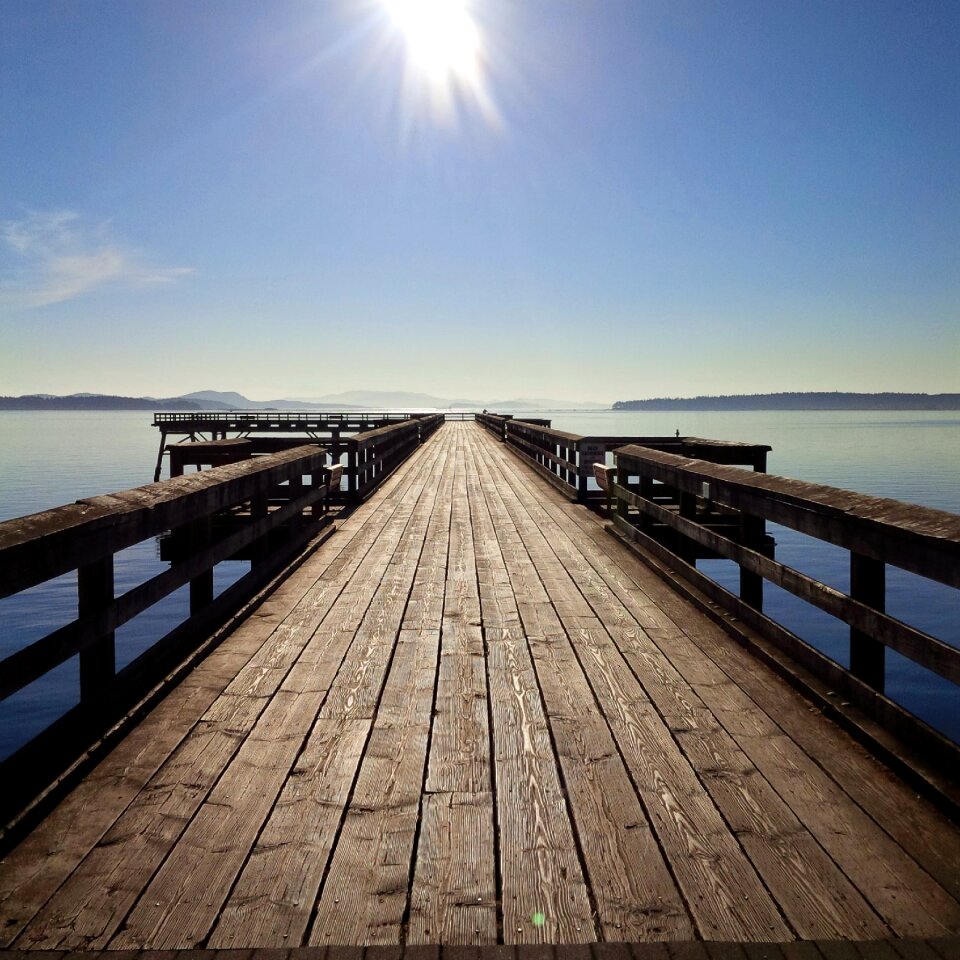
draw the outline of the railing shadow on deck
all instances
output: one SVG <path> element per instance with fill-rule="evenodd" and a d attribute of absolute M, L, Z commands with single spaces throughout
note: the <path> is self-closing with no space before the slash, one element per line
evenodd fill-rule
<path fill-rule="evenodd" d="M 63 773 L 84 767 L 121 733 L 113 727 L 156 700 L 211 644 L 216 632 L 280 574 L 292 567 L 333 531 L 331 507 L 347 508 L 362 501 L 443 423 L 442 414 L 398 423 L 342 439 L 336 458 L 324 447 L 306 442 L 257 457 L 243 444 L 216 442 L 186 444 L 177 465 L 217 466 L 129 490 L 93 498 L 0 523 L 0 598 L 10 597 L 71 573 L 76 576 L 77 618 L 0 660 L 0 701 L 22 691 L 74 657 L 79 660 L 79 701 L 0 764 L 0 849 L 5 848 L 60 795 Z M 119 671 L 114 636 L 119 628 L 184 586 L 189 590 L 189 615 Z M 160 543 L 160 557 L 169 568 L 115 597 L 115 557 L 127 548 L 153 538 Z M 249 560 L 251 569 L 215 597 L 214 568 L 224 560 Z"/>

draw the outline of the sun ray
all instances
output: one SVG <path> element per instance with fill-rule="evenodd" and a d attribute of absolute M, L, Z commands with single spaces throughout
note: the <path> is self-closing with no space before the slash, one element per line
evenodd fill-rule
<path fill-rule="evenodd" d="M 501 121 L 490 90 L 487 75 L 487 53 L 481 31 L 466 0 L 381 0 L 394 28 L 403 40 L 406 54 L 406 73 L 404 83 L 406 97 L 425 102 L 435 115 L 444 120 L 453 119 L 458 107 L 469 105 L 476 109 L 491 126 L 498 127 Z"/>

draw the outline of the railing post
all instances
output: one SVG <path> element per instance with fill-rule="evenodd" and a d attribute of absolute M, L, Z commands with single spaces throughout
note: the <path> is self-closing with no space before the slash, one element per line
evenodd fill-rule
<path fill-rule="evenodd" d="M 695 494 L 680 490 L 679 495 L 679 517 L 696 522 L 696 509 L 697 499 Z M 695 567 L 696 563 L 696 544 L 685 536 L 679 535 L 678 556 L 684 561 Z"/>
<path fill-rule="evenodd" d="M 269 552 L 269 533 L 266 533 L 253 543 L 251 553 L 251 568 L 259 566 L 266 560 Z M 255 522 L 268 516 L 269 511 L 267 494 L 263 492 L 254 495 L 250 501 L 251 520 Z"/>
<path fill-rule="evenodd" d="M 320 520 L 327 511 L 329 502 L 329 490 L 327 496 L 322 500 L 313 502 L 309 509 L 309 516 L 315 522 Z M 323 480 L 323 470 L 311 472 L 310 481 L 311 487 L 315 489 Z"/>
<path fill-rule="evenodd" d="M 740 592 L 740 599 L 756 610 L 762 611 L 763 605 L 763 586 L 764 580 L 762 576 L 747 570 L 740 566 L 739 570 Z M 762 546 L 765 533 L 765 519 L 741 512 L 741 544 L 753 550 L 759 550 Z"/>
<path fill-rule="evenodd" d="M 654 486 L 652 477 L 641 474 L 639 477 L 639 488 L 638 493 L 640 497 L 652 503 L 653 499 Z M 651 515 L 641 512 L 639 519 L 639 529 L 643 534 L 652 535 L 654 520 Z"/>
<path fill-rule="evenodd" d="M 588 484 L 589 476 L 587 472 L 588 466 L 583 461 L 584 457 L 580 440 L 574 441 L 575 461 L 577 465 L 576 485 L 578 502 L 586 503 L 588 499 Z M 588 469 L 592 471 L 592 462 Z M 609 495 L 608 497 L 608 509 L 609 507 Z"/>
<path fill-rule="evenodd" d="M 621 486 L 624 488 L 629 488 L 629 474 L 626 468 L 622 466 L 615 458 L 616 477 L 614 494 L 615 498 L 615 510 L 617 517 L 621 518 L 624 522 L 628 522 L 628 504 L 627 500 L 621 497 L 618 492 Z M 644 478 L 641 477 L 641 485 Z"/>
<path fill-rule="evenodd" d="M 882 613 L 885 607 L 885 567 L 884 562 L 850 551 L 850 597 Z M 850 672 L 880 693 L 884 691 L 885 657 L 885 647 L 881 642 L 866 634 L 851 627 L 850 632 Z"/>
<path fill-rule="evenodd" d="M 161 437 L 157 460 L 154 475 L 154 482 L 159 482 L 161 478 L 162 466 L 162 459 L 166 441 L 167 433 L 165 429 L 161 426 Z"/>
<path fill-rule="evenodd" d="M 79 653 L 80 685 L 80 701 L 87 704 L 95 703 L 105 692 L 115 677 L 115 633 L 111 631 Z M 81 618 L 96 615 L 108 607 L 114 600 L 114 578 L 113 555 L 78 568 L 78 614 Z"/>
<path fill-rule="evenodd" d="M 189 590 L 190 596 L 190 616 L 196 615 L 213 600 L 214 590 L 214 575 L 212 566 L 190 580 Z M 198 519 L 188 524 L 187 536 L 188 554 L 193 555 L 204 552 L 209 548 L 212 540 L 212 521 L 209 515 Z"/>
<path fill-rule="evenodd" d="M 303 495 L 304 487 L 302 474 L 298 471 L 295 475 L 291 476 L 288 485 L 290 502 L 292 503 L 299 499 Z M 299 512 L 294 514 L 290 519 L 289 523 L 291 531 L 295 534 L 303 524 L 303 513 L 302 508 Z"/>
<path fill-rule="evenodd" d="M 348 451 L 348 497 L 351 501 L 356 499 L 358 486 L 359 462 L 359 452 L 357 447 L 353 446 Z"/>

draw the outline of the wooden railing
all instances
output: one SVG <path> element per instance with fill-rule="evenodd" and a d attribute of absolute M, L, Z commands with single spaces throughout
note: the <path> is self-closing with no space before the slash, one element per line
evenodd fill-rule
<path fill-rule="evenodd" d="M 693 437 L 638 437 L 584 436 L 552 429 L 549 420 L 544 421 L 489 414 L 477 414 L 477 421 L 509 446 L 565 495 L 601 510 L 606 501 L 606 492 L 602 489 L 592 489 L 590 483 L 595 476 L 595 465 L 604 463 L 608 452 L 632 442 L 718 463 L 749 466 L 758 471 L 766 470 L 766 455 L 770 448 L 766 445 L 710 440 Z"/>
<path fill-rule="evenodd" d="M 348 453 L 357 453 L 357 446 L 349 442 L 364 434 L 390 427 L 416 424 L 422 441 L 443 422 L 444 414 L 360 411 L 351 412 L 234 410 L 226 411 L 155 412 L 153 424 L 160 429 L 161 437 L 154 474 L 154 481 L 160 480 L 164 453 L 170 453 L 170 476 L 174 475 L 187 463 L 196 462 L 197 455 L 210 454 L 208 462 L 215 463 L 273 452 L 311 441 L 325 446 L 335 462 Z M 188 436 L 192 443 L 166 445 L 167 435 Z M 196 449 L 191 445 L 197 441 L 212 444 L 208 451 Z"/>
<path fill-rule="evenodd" d="M 72 763 L 233 614 L 330 523 L 326 508 L 331 487 L 339 489 L 340 469 L 326 466 L 326 450 L 310 445 L 104 496 L 100 496 L 0 524 L 0 597 L 6 597 L 76 571 L 78 618 L 0 660 L 0 699 L 6 699 L 73 657 L 79 656 L 79 703 L 0 765 L 0 822 L 4 822 Z M 189 616 L 124 668 L 116 671 L 115 630 L 186 584 L 189 588 Z M 114 556 L 145 539 L 167 536 L 177 559 L 166 570 L 122 594 L 114 596 Z M 251 559 L 251 570 L 215 598 L 212 569 L 221 561 L 245 554 Z"/>
<path fill-rule="evenodd" d="M 616 473 L 612 489 L 616 502 L 615 531 L 669 565 L 670 575 L 681 574 L 707 599 L 772 642 L 780 650 L 893 731 L 943 758 L 960 759 L 960 750 L 884 695 L 886 648 L 890 648 L 954 684 L 960 684 L 960 650 L 885 613 L 885 567 L 891 565 L 956 589 L 960 586 L 960 516 L 919 506 L 687 458 L 633 444 L 614 451 Z M 763 582 L 772 583 L 849 625 L 849 671 L 763 613 Z M 764 533 L 766 520 L 849 551 L 850 589 L 847 594 L 774 559 L 772 542 Z M 740 569 L 739 597 L 695 568 L 698 556 L 731 559 Z"/>
<path fill-rule="evenodd" d="M 566 494 L 577 495 L 577 445 L 582 438 L 578 435 L 557 430 L 510 418 L 504 425 L 506 443 L 525 458 L 547 480 Z"/>
<path fill-rule="evenodd" d="M 347 502 L 359 502 L 366 498 L 386 477 L 404 459 L 444 423 L 444 414 L 431 414 L 423 417 L 357 434 L 341 441 L 341 446 L 346 449 L 347 463 L 344 472 L 347 478 L 347 487 L 342 496 Z"/>
<path fill-rule="evenodd" d="M 351 504 L 362 500 L 407 456 L 443 424 L 444 414 L 434 414 L 403 421 L 353 435 L 322 441 L 333 462 L 344 461 L 343 474 L 346 479 L 345 489 L 331 491 L 332 503 Z M 171 477 L 181 475 L 186 466 L 206 467 L 258 457 L 305 444 L 305 438 L 255 437 L 211 441 L 185 442 L 168 445 Z"/>
<path fill-rule="evenodd" d="M 476 421 L 496 436 L 501 441 L 505 440 L 506 432 L 506 422 L 512 418 L 508 416 L 483 412 L 475 415 Z"/>

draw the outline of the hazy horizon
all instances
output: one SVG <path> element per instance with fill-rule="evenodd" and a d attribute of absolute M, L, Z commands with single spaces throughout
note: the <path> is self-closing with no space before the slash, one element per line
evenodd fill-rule
<path fill-rule="evenodd" d="M 585 402 L 802 391 L 956 393 L 960 382 L 960 5 L 941 1 L 714 5 L 696 0 L 569 0 L 327 0 L 323 3 L 241 0 L 60 3 L 49 0 L 9 0 L 0 7 L 0 84 L 5 92 L 0 147 L 0 394 L 104 392 L 167 398 L 198 390 L 238 390 L 254 400 L 326 395 L 359 388 L 400 390 L 453 398 L 542 397 Z"/>

